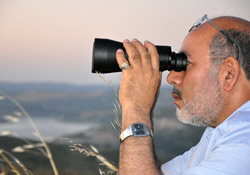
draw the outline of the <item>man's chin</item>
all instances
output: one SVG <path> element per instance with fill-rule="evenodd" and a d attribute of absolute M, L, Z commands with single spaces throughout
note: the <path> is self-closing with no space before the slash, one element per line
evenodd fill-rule
<path fill-rule="evenodd" d="M 186 115 L 183 111 L 183 109 L 177 107 L 176 110 L 176 114 L 179 121 L 185 124 L 190 124 L 188 125 L 196 126 L 200 127 L 209 126 L 205 121 L 203 116 L 192 116 L 191 114 L 187 114 L 186 112 Z"/>
<path fill-rule="evenodd" d="M 187 124 L 187 121 L 184 117 L 182 113 L 182 112 L 181 108 L 177 105 L 176 106 L 176 115 L 179 121 L 185 124 Z"/>

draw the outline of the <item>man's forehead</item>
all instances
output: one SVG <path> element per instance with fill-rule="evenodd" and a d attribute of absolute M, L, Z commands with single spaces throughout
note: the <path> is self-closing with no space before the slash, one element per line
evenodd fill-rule
<path fill-rule="evenodd" d="M 197 28 L 190 32 L 185 38 L 182 44 L 180 51 L 181 52 L 185 53 L 190 61 L 193 60 L 198 60 L 202 59 L 203 60 L 207 58 L 210 58 L 209 54 L 210 50 L 209 48 L 213 37 L 213 33 L 210 32 L 208 28 L 202 28 L 202 30 L 199 28 Z"/>
<path fill-rule="evenodd" d="M 188 48 L 198 47 L 196 48 L 202 47 L 206 47 L 208 48 L 211 42 L 214 35 L 214 33 L 213 32 L 208 29 L 210 28 L 205 28 L 203 29 L 195 29 L 189 33 L 188 34 L 183 41 L 182 46 L 180 51 L 187 51 L 190 49 Z"/>

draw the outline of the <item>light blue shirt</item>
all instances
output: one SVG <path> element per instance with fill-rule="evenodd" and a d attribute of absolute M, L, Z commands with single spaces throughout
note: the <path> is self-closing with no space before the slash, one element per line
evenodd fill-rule
<path fill-rule="evenodd" d="M 205 131 L 200 141 L 197 145 L 186 152 L 182 155 L 177 157 L 170 161 L 162 165 L 162 171 L 164 175 L 250 175 L 250 101 L 249 101 L 243 105 L 239 108 L 224 121 L 220 125 L 215 128 L 208 127 Z"/>

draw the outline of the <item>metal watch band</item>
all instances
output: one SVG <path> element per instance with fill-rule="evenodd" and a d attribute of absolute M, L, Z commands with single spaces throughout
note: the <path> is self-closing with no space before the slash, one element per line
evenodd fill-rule
<path fill-rule="evenodd" d="M 152 138 L 153 134 L 153 133 L 151 129 L 147 127 L 144 123 L 135 123 L 131 125 L 121 133 L 120 138 L 121 143 L 123 141 L 127 138 L 131 136 L 140 137 L 147 136 L 151 136 Z"/>

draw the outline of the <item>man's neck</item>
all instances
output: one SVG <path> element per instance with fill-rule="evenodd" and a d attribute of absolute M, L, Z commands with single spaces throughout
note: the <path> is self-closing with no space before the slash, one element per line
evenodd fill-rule
<path fill-rule="evenodd" d="M 250 100 L 250 96 L 249 98 L 244 98 L 244 101 L 241 97 L 241 101 L 240 102 L 236 100 L 232 101 L 230 102 L 232 103 L 228 103 L 224 105 L 223 110 L 217 119 L 217 122 L 215 126 L 212 127 L 217 127 L 219 125 L 229 117 L 233 113 L 239 108 L 243 105 Z"/>

